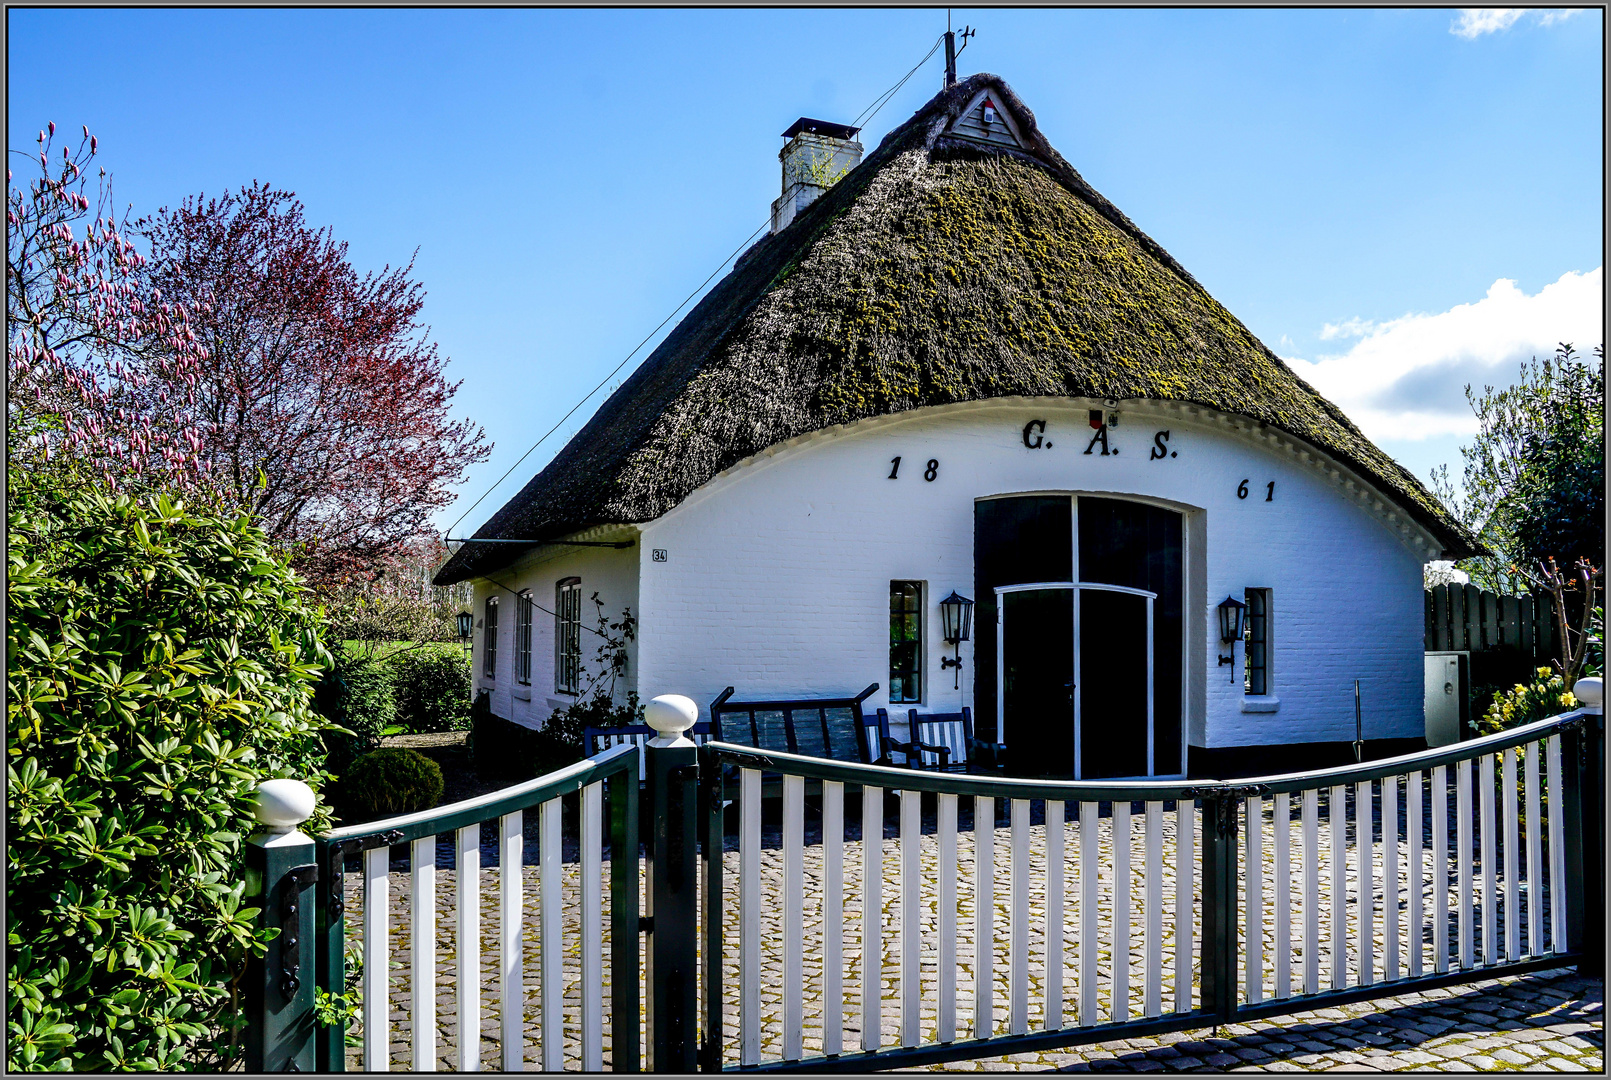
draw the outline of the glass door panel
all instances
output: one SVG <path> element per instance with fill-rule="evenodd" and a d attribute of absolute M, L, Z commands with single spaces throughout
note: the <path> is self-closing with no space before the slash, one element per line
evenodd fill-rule
<path fill-rule="evenodd" d="M 1088 588 L 1079 590 L 1080 728 L 1080 778 L 1085 779 L 1138 776 L 1149 774 L 1148 740 L 1150 683 L 1147 598 L 1135 594 Z"/>
<path fill-rule="evenodd" d="M 1071 777 L 1074 765 L 1073 668 L 1074 640 L 1072 588 L 1051 588 L 1002 593 L 1003 684 L 1002 689 L 1003 733 L 1007 749 L 1007 769 L 1012 775 Z"/>

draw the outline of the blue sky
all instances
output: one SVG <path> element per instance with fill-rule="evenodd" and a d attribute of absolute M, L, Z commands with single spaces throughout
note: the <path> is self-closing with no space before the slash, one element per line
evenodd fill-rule
<path fill-rule="evenodd" d="M 332 226 L 361 270 L 410 259 L 429 293 L 425 316 L 461 387 L 454 408 L 482 424 L 497 447 L 438 521 L 447 526 L 763 222 L 779 185 L 779 133 L 800 114 L 849 122 L 919 60 L 945 26 L 945 10 L 12 10 L 8 12 L 8 142 L 26 152 L 45 121 L 93 130 L 122 201 L 141 211 L 260 179 L 297 192 L 312 224 Z M 1043 133 L 1084 176 L 1184 264 L 1216 297 L 1419 476 L 1457 455 L 1470 423 L 1461 384 L 1510 381 L 1519 360 L 1569 339 L 1585 352 L 1603 337 L 1603 29 L 1600 11 L 1462 14 L 1453 10 L 957 10 L 952 19 L 979 28 L 958 69 L 1002 74 L 1035 112 Z M 868 149 L 940 89 L 938 52 L 866 127 Z M 471 530 L 550 458 L 604 398 L 597 394 L 463 522 Z"/>

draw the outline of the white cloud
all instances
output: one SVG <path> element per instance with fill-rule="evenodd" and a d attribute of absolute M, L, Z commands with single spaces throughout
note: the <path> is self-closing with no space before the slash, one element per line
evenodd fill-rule
<path fill-rule="evenodd" d="M 1572 9 L 1550 9 L 1539 13 L 1540 25 L 1548 27 L 1582 13 L 1583 9 L 1579 8 Z"/>
<path fill-rule="evenodd" d="M 1362 337 L 1372 332 L 1376 325 L 1373 321 L 1354 318 L 1339 324 L 1325 323 L 1318 335 L 1323 340 L 1332 340 L 1339 337 L 1349 338 L 1356 337 Z"/>
<path fill-rule="evenodd" d="M 1358 337 L 1346 353 L 1319 356 L 1313 360 L 1286 358 L 1295 371 L 1346 412 L 1372 440 L 1414 440 L 1443 435 L 1465 436 L 1476 432 L 1476 421 L 1463 394 L 1463 386 L 1508 385 L 1515 380 L 1520 364 L 1535 356 L 1551 356 L 1558 342 L 1571 342 L 1584 357 L 1602 340 L 1603 273 L 1603 266 L 1586 273 L 1569 272 L 1530 297 L 1507 278 L 1496 281 L 1483 299 L 1434 314 L 1411 314 L 1380 322 L 1355 318 L 1323 327 L 1321 338 Z"/>
<path fill-rule="evenodd" d="M 1460 9 L 1458 18 L 1451 24 L 1450 32 L 1469 41 L 1485 34 L 1501 32 L 1507 30 L 1525 15 L 1530 13 L 1536 15 L 1541 26 L 1548 27 L 1579 13 L 1579 9 Z"/>
<path fill-rule="evenodd" d="M 1507 30 L 1525 13 L 1526 9 L 1461 9 L 1458 18 L 1451 26 L 1451 32 L 1469 40 L 1485 34 Z"/>

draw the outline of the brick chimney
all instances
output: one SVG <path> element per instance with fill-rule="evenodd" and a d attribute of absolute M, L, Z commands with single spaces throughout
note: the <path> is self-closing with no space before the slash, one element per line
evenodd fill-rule
<path fill-rule="evenodd" d="M 863 148 L 854 138 L 860 128 L 802 117 L 781 134 L 789 141 L 778 155 L 782 165 L 782 194 L 772 205 L 771 233 L 776 233 L 789 225 L 797 213 L 809 205 L 860 162 Z"/>

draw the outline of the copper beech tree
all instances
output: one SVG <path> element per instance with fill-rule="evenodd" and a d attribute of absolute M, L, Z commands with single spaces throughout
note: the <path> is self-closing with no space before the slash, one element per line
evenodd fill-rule
<path fill-rule="evenodd" d="M 360 275 L 348 260 L 346 244 L 305 223 L 302 205 L 288 192 L 257 183 L 212 199 L 197 196 L 136 223 L 152 254 L 148 275 L 153 289 L 192 310 L 190 322 L 203 348 L 195 366 L 193 414 L 203 437 L 211 480 L 232 502 L 249 508 L 271 537 L 299 549 L 298 565 L 318 583 L 328 585 L 368 577 L 388 553 L 401 551 L 429 528 L 429 515 L 447 504 L 466 467 L 490 453 L 481 429 L 448 414 L 458 384 L 445 379 L 443 359 L 418 319 L 425 296 L 409 265 Z M 149 371 L 163 371 L 161 353 L 155 353 Z"/>
<path fill-rule="evenodd" d="M 294 195 L 257 183 L 213 199 L 198 196 L 135 222 L 116 212 L 106 169 L 93 167 L 100 146 L 85 128 L 77 151 L 56 146 L 56 126 L 39 133 L 37 152 L 12 152 L 13 164 L 36 177 L 20 183 L 8 169 L 7 238 L 8 446 L 15 459 L 66 454 L 114 486 L 188 491 L 250 510 L 274 542 L 296 549 L 299 567 L 320 585 L 366 578 L 415 543 L 468 467 L 491 451 L 478 427 L 448 415 L 455 390 L 419 316 L 425 295 L 409 266 L 360 275 L 330 231 L 310 228 Z"/>

